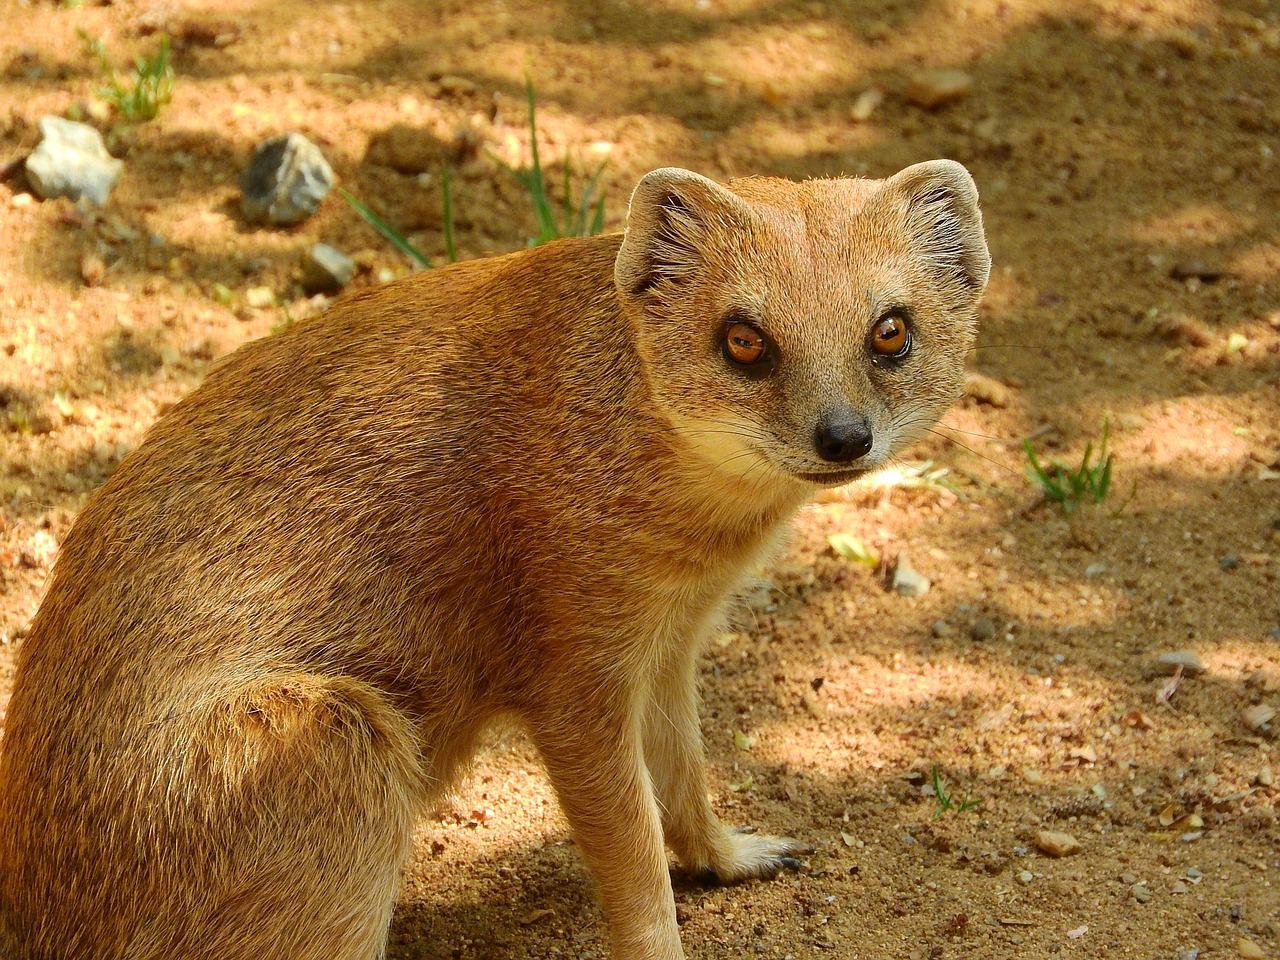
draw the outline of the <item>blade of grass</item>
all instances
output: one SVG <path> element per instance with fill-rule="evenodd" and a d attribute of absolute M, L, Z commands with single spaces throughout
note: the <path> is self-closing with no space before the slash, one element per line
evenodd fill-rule
<path fill-rule="evenodd" d="M 450 263 L 456 263 L 458 259 L 454 240 L 450 173 L 449 172 L 449 164 L 446 162 L 441 164 L 441 173 L 443 216 L 443 230 L 446 255 Z"/>
<path fill-rule="evenodd" d="M 363 219 L 417 266 L 426 269 L 431 269 L 432 265 L 427 257 L 423 254 L 401 233 L 384 220 L 366 205 L 340 186 L 337 191 Z"/>

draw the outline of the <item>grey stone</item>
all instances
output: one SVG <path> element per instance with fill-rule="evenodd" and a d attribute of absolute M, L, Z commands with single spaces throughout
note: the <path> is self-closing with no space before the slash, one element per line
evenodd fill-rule
<path fill-rule="evenodd" d="M 905 555 L 900 555 L 897 560 L 892 578 L 891 587 L 894 592 L 902 596 L 913 597 L 922 596 L 928 592 L 931 586 L 931 581 L 912 567 Z"/>
<path fill-rule="evenodd" d="M 344 254 L 331 246 L 318 242 L 311 249 L 304 263 L 302 281 L 303 288 L 310 295 L 321 293 L 329 294 L 337 292 L 351 280 L 357 269 L 355 262 Z"/>
<path fill-rule="evenodd" d="M 979 642 L 990 640 L 995 636 L 996 630 L 995 623 L 989 618 L 983 617 L 975 621 L 972 625 L 970 631 L 970 638 Z"/>
<path fill-rule="evenodd" d="M 332 169 L 317 146 L 299 133 L 276 135 L 259 144 L 240 180 L 243 213 L 250 222 L 287 226 L 299 223 L 314 214 L 333 186 L 334 179 Z"/>
<path fill-rule="evenodd" d="M 43 200 L 66 196 L 75 201 L 85 200 L 99 206 L 105 204 L 123 169 L 123 162 L 109 155 L 100 133 L 93 127 L 51 115 L 40 118 L 39 127 L 43 139 L 25 163 L 27 178 L 33 189 Z"/>

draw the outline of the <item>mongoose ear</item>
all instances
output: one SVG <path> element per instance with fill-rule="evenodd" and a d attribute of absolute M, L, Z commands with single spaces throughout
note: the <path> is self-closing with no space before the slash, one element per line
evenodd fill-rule
<path fill-rule="evenodd" d="M 750 228 L 756 216 L 744 200 L 708 178 L 680 168 L 660 168 L 649 173 L 640 180 L 631 197 L 624 238 L 615 263 L 615 280 L 624 297 L 637 298 L 666 283 L 680 283 L 695 270 L 712 232 Z"/>
<path fill-rule="evenodd" d="M 964 166 L 952 160 L 935 160 L 910 166 L 885 181 L 879 194 L 883 198 L 897 197 L 905 203 L 906 229 L 909 237 L 919 248 L 929 263 L 960 288 L 969 299 L 976 300 L 985 287 L 990 273 L 990 257 L 985 239 L 976 185 Z"/>

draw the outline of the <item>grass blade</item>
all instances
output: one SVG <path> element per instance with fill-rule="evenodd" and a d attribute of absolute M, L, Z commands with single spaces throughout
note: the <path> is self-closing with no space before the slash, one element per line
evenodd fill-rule
<path fill-rule="evenodd" d="M 337 191 L 363 219 L 417 266 L 426 269 L 431 269 L 432 265 L 427 257 L 423 254 L 401 233 L 384 220 L 366 205 L 340 186 Z"/>
<path fill-rule="evenodd" d="M 443 216 L 443 231 L 446 254 L 449 263 L 456 263 L 458 259 L 454 240 L 451 187 L 451 183 L 448 163 L 441 163 L 441 173 Z"/>

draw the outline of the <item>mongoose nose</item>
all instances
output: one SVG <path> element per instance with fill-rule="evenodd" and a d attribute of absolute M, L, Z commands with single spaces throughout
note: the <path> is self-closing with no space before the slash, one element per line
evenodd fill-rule
<path fill-rule="evenodd" d="M 848 463 L 858 459 L 869 453 L 873 445 L 873 439 L 870 425 L 864 418 L 857 416 L 824 418 L 816 427 L 814 441 L 818 455 L 825 461 L 832 463 Z"/>

